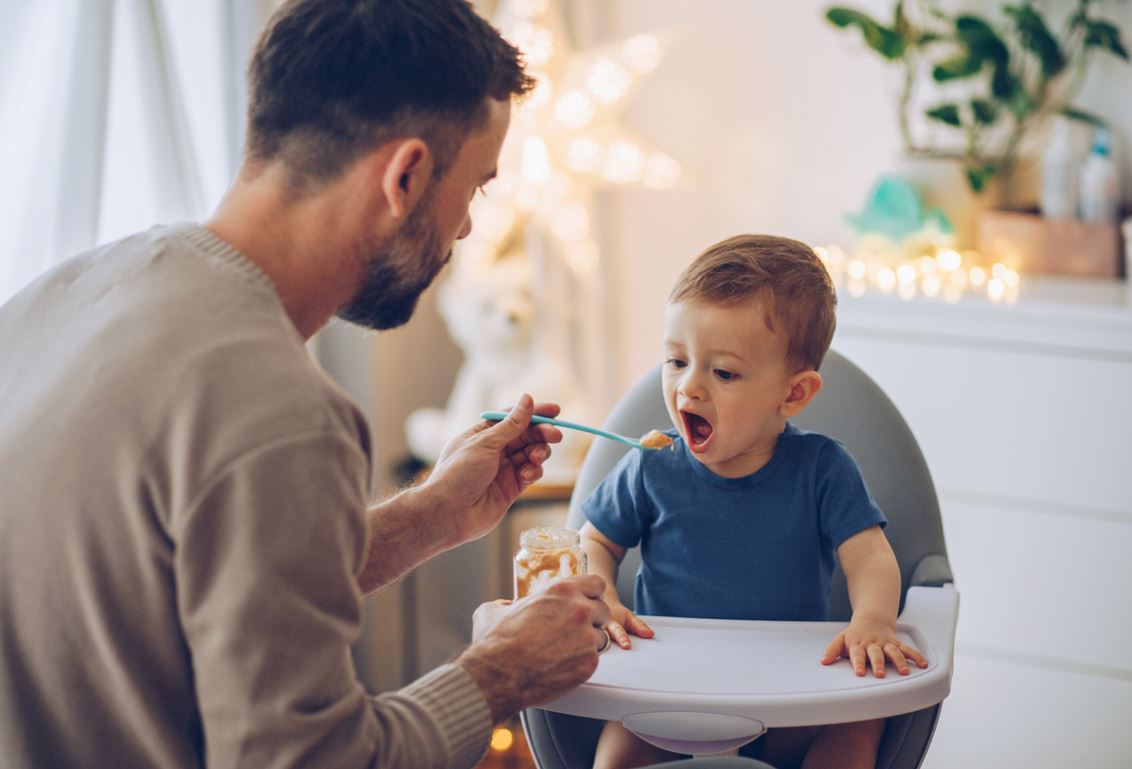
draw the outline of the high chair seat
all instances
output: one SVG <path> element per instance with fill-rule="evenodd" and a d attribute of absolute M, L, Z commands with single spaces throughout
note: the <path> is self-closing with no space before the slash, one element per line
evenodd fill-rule
<path fill-rule="evenodd" d="M 568 769 L 592 766 L 594 748 L 603 720 L 617 719 L 647 741 L 675 752 L 699 755 L 727 751 L 758 737 L 767 728 L 809 725 L 889 717 L 878 757 L 878 769 L 910 769 L 919 766 L 934 731 L 942 700 L 949 694 L 958 603 L 946 554 L 936 497 L 926 465 L 911 432 L 891 402 L 866 374 L 832 350 L 821 367 L 825 387 L 807 410 L 792 422 L 802 429 L 815 430 L 839 439 L 855 458 L 873 494 L 889 521 L 886 531 L 901 568 L 902 592 L 898 634 L 926 655 L 930 667 L 901 676 L 890 668 L 884 679 L 854 677 L 845 660 L 828 667 L 818 664 L 820 654 L 849 618 L 850 610 L 843 574 L 836 572 L 831 595 L 831 622 L 774 622 L 648 618 L 657 633 L 657 639 L 634 638 L 630 652 L 612 647 L 603 654 L 596 673 L 583 686 L 542 708 L 525 710 L 522 723 L 539 769 Z M 658 368 L 642 379 L 617 405 L 605 426 L 618 433 L 636 435 L 667 424 Z M 596 442 L 588 454 L 571 497 L 567 526 L 582 526 L 581 503 L 612 468 L 626 449 L 607 442 Z M 625 604 L 631 607 L 639 548 L 626 554 L 618 572 L 618 590 Z"/>

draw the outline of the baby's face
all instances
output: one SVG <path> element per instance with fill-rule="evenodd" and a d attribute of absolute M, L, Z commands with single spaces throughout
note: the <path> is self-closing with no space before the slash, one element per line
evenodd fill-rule
<path fill-rule="evenodd" d="M 669 304 L 666 310 L 663 380 L 664 397 L 670 417 L 698 461 L 717 474 L 726 477 L 741 477 L 755 471 L 769 459 L 786 420 L 781 408 L 792 388 L 792 376 L 786 364 L 786 338 L 767 327 L 763 303 L 756 299 L 728 307 L 698 302 Z"/>

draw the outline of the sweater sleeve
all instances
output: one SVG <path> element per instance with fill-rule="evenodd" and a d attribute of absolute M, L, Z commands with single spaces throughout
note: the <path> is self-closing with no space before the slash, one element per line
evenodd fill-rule
<path fill-rule="evenodd" d="M 360 631 L 361 597 L 356 577 L 366 553 L 365 488 L 369 465 L 358 447 L 338 434 L 316 432 L 269 444 L 243 456 L 206 484 L 173 527 L 178 608 L 192 664 L 207 764 L 210 769 L 308 767 L 470 767 L 484 754 L 492 725 L 487 703 L 473 680 L 459 666 L 444 666 L 399 691 L 368 698 L 355 673 L 349 647 Z"/>

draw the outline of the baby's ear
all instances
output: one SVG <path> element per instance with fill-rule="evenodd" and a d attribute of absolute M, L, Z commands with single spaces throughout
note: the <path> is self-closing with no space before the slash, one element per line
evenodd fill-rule
<path fill-rule="evenodd" d="M 780 406 L 780 410 L 785 417 L 791 417 L 800 413 L 820 390 L 823 384 L 823 379 L 816 370 L 808 369 L 797 373 L 791 377 L 788 394 Z"/>

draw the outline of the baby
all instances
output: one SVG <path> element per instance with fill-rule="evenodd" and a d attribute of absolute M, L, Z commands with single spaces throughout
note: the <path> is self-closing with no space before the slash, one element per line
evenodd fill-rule
<path fill-rule="evenodd" d="M 853 459 L 837 440 L 793 427 L 787 420 L 803 411 L 823 386 L 819 367 L 834 334 L 836 295 L 829 276 L 812 249 L 800 242 L 762 234 L 731 237 L 707 249 L 680 276 L 666 304 L 663 393 L 675 429 L 666 433 L 675 440 L 672 450 L 629 452 L 582 506 L 588 521 L 580 531 L 591 573 L 602 575 L 608 585 L 604 598 L 613 613 L 606 631 L 622 648 L 630 648 L 630 634 L 650 639 L 654 632 L 619 600 L 615 586 L 616 571 L 627 549 L 642 543 L 642 565 L 636 579 L 635 608 L 640 614 L 710 618 L 807 621 L 827 620 L 831 579 L 836 556 L 846 576 L 853 611 L 850 623 L 829 645 L 820 661 L 825 665 L 847 656 L 856 674 L 883 677 L 889 661 L 902 676 L 911 662 L 926 668 L 922 654 L 899 641 L 895 633 L 900 587 L 899 567 L 882 529 L 887 520 L 873 500 Z M 884 719 L 843 724 L 772 730 L 742 751 L 780 767 L 874 767 Z M 606 723 L 595 755 L 595 769 L 640 766 L 671 759 L 675 756 L 640 740 L 617 722 Z"/>

